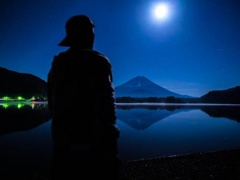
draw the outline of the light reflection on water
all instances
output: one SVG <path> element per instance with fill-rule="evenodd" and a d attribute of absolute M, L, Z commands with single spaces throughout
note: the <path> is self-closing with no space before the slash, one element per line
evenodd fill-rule
<path fill-rule="evenodd" d="M 236 121 L 225 118 L 219 118 L 211 117 L 198 109 L 191 109 L 179 112 L 172 111 L 172 114 L 168 114 L 168 116 L 162 118 L 152 124 L 141 128 L 132 124 L 131 127 L 125 122 L 119 121 L 119 125 L 122 132 L 120 140 L 120 152 L 124 153 L 124 158 L 128 160 L 130 159 L 153 158 L 157 156 L 173 155 L 197 152 L 204 152 L 228 149 L 240 148 L 240 123 Z M 157 110 L 151 113 L 152 116 L 159 113 L 161 114 L 161 110 Z M 140 112 L 132 110 L 134 115 L 138 114 Z M 141 121 L 141 115 L 134 120 Z M 127 112 L 119 112 L 120 116 L 125 113 Z M 148 110 L 142 110 L 147 112 Z M 142 124 L 139 121 L 138 124 Z M 122 143 L 125 146 L 121 146 Z"/>
<path fill-rule="evenodd" d="M 117 107 L 117 124 L 121 131 L 119 142 L 119 149 L 120 155 L 123 160 L 132 160 L 144 158 L 151 158 L 159 156 L 183 154 L 197 152 L 204 152 L 240 148 L 240 106 L 234 106 L 149 106 L 120 106 Z M 38 104 L 29 108 L 24 108 L 20 109 L 16 108 L 4 108 L 0 106 L 1 123 L 0 134 L 0 166 L 1 171 L 7 171 L 11 169 L 16 169 L 20 170 L 27 169 L 45 168 L 50 165 L 51 153 L 51 147 L 50 120 L 46 110 L 48 106 Z"/>

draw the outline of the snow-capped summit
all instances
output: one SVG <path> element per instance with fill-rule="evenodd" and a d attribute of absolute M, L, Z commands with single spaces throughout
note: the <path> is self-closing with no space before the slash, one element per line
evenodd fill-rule
<path fill-rule="evenodd" d="M 124 82 L 124 86 L 133 87 L 138 87 L 147 86 L 153 84 L 155 84 L 143 76 L 138 76 L 134 78 L 125 83 Z"/>
<path fill-rule="evenodd" d="M 164 97 L 173 96 L 177 98 L 185 98 L 190 96 L 183 95 L 176 93 L 170 91 L 158 85 L 151 81 L 147 78 L 143 76 L 138 76 L 132 79 L 131 79 L 125 83 L 116 87 L 115 88 L 115 96 L 118 97 L 160 97 Z"/>

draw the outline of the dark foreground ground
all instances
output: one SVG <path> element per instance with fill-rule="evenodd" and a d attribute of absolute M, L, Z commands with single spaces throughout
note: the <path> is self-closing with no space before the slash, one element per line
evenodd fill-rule
<path fill-rule="evenodd" d="M 201 153 L 186 155 L 166 157 L 155 158 L 153 159 L 124 162 L 122 173 L 124 180 L 189 180 L 206 180 L 211 179 L 222 180 L 240 180 L 240 148 L 239 150 L 235 150 L 215 152 L 205 153 Z M 14 173 L 0 174 L 0 180 L 50 180 L 50 170 L 45 170 L 43 171 L 24 173 Z"/>

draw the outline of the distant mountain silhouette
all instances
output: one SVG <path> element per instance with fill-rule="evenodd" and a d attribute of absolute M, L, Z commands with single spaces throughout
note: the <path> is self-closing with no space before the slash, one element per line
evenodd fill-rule
<path fill-rule="evenodd" d="M 178 94 L 168 90 L 154 83 L 145 77 L 143 76 L 138 76 L 134 78 L 119 86 L 115 87 L 115 95 L 117 98 L 120 97 L 144 97 L 166 97 L 173 96 L 177 98 L 191 98 L 191 96 Z"/>
<path fill-rule="evenodd" d="M 224 90 L 214 90 L 210 91 L 206 94 L 198 98 L 186 95 L 182 95 L 168 90 L 156 84 L 143 76 L 138 76 L 115 88 L 115 94 L 116 98 L 122 97 L 141 98 L 156 97 L 160 98 L 164 98 L 172 96 L 176 98 L 184 99 L 185 102 L 192 102 L 189 100 L 193 99 L 199 103 L 219 103 L 240 104 L 240 86 L 238 86 Z M 25 73 L 21 73 L 14 71 L 9 70 L 5 68 L 0 67 L 0 99 L 4 96 L 15 97 L 21 96 L 25 98 L 30 98 L 34 96 L 47 97 L 47 82 L 38 77 L 34 75 Z"/>
<path fill-rule="evenodd" d="M 206 94 L 200 97 L 202 103 L 218 103 L 240 104 L 240 86 L 235 86 L 237 87 L 227 89 L 225 90 L 216 90 L 210 91 Z"/>
<path fill-rule="evenodd" d="M 47 97 L 47 82 L 36 76 L 29 74 L 12 71 L 5 68 L 0 67 L 0 85 L 1 83 L 0 90 L 0 97 L 6 96 L 13 97 L 21 96 L 25 98 L 31 98 L 32 96 L 36 96 Z"/>

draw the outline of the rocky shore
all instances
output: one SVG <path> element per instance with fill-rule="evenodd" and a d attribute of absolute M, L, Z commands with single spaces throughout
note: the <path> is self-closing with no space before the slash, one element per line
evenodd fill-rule
<path fill-rule="evenodd" d="M 236 180 L 240 180 L 240 148 L 235 150 L 229 150 L 216 152 L 202 153 L 198 153 L 185 155 L 175 156 L 162 157 L 151 159 L 139 160 L 124 162 L 121 172 L 121 179 L 124 180 L 189 180 L 216 180 L 223 179 Z M 35 172 L 8 173 L 4 174 L 0 174 L 0 180 L 16 180 L 20 179 L 29 180 L 50 180 L 50 170 L 44 170 Z"/>
<path fill-rule="evenodd" d="M 166 157 L 162 157 L 153 159 L 145 160 L 133 161 L 125 163 L 123 169 L 123 173 L 128 179 L 135 180 L 198 180 L 214 180 L 218 180 L 222 179 L 227 180 L 235 180 L 240 179 L 240 149 L 236 150 L 232 150 L 215 152 L 203 153 L 199 153 L 186 155 Z"/>

